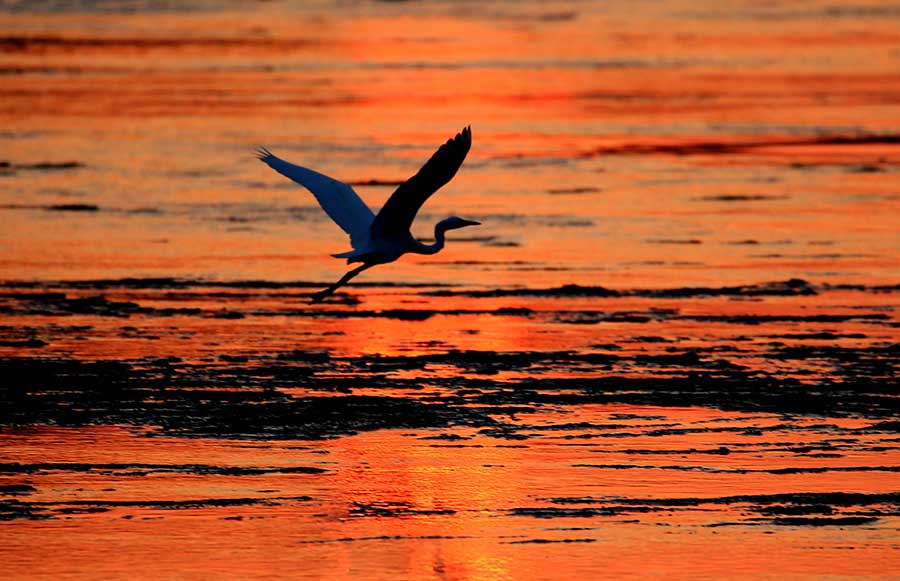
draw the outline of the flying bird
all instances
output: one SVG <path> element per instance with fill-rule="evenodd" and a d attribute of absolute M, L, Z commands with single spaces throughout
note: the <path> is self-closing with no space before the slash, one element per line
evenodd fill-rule
<path fill-rule="evenodd" d="M 363 271 L 377 265 L 393 262 L 406 253 L 432 255 L 445 247 L 445 233 L 450 230 L 481 224 L 479 222 L 452 216 L 437 223 L 434 229 L 435 242 L 429 246 L 413 238 L 410 228 L 419 209 L 429 197 L 452 179 L 461 166 L 471 146 L 471 129 L 469 125 L 438 149 L 416 174 L 399 186 L 376 215 L 349 185 L 320 173 L 282 160 L 262 146 L 257 151 L 258 158 L 279 173 L 302 185 L 313 194 L 324 211 L 349 235 L 352 250 L 331 255 L 338 258 L 346 258 L 348 264 L 358 262 L 362 264 L 346 273 L 340 280 L 327 288 L 312 295 L 312 302 L 320 302 Z"/>

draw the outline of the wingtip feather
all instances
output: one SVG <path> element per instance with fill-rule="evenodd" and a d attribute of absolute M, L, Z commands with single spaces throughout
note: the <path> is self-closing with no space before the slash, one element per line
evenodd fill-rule
<path fill-rule="evenodd" d="M 266 147 L 262 146 L 258 146 L 256 150 L 255 149 L 255 154 L 258 159 L 262 161 L 266 161 L 266 159 L 273 156 L 273 155 Z"/>

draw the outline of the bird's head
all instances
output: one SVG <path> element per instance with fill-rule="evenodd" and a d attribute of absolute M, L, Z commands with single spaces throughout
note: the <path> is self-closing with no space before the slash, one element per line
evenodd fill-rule
<path fill-rule="evenodd" d="M 439 228 L 445 231 L 471 226 L 480 225 L 480 222 L 469 220 L 456 216 L 452 216 L 445 219 L 438 223 Z"/>

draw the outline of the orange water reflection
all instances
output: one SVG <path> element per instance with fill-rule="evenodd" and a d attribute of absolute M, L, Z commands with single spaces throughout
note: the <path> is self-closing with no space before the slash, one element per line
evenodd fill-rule
<path fill-rule="evenodd" d="M 381 271 L 391 280 L 454 280 L 490 284 L 561 283 L 587 279 L 615 285 L 755 280 L 760 271 L 778 279 L 796 275 L 893 282 L 899 269 L 893 244 L 897 143 L 816 142 L 817 137 L 884 134 L 897 120 L 896 51 L 885 50 L 899 39 L 889 23 L 864 16 L 864 36 L 856 19 L 783 17 L 775 27 L 764 20 L 719 14 L 712 25 L 679 2 L 620 13 L 623 7 L 525 14 L 437 11 L 414 17 L 390 12 L 331 16 L 302 8 L 262 7 L 250 17 L 235 12 L 119 15 L 87 14 L 2 15 L 0 25 L 12 35 L 0 51 L 0 62 L 7 68 L 0 108 L 5 127 L 24 135 L 53 126 L 54 136 L 5 140 L 12 163 L 76 160 L 86 167 L 73 172 L 35 172 L 7 193 L 4 203 L 25 205 L 87 201 L 110 211 L 101 218 L 22 210 L 3 214 L 2 278 L 200 274 L 216 278 L 338 278 L 340 267 L 324 253 L 343 250 L 343 235 L 316 215 L 309 224 L 254 213 L 253 202 L 276 203 L 275 215 L 310 200 L 251 162 L 252 145 L 263 142 L 297 160 L 348 180 L 405 179 L 459 124 L 473 123 L 477 142 L 469 161 L 447 192 L 429 202 L 419 232 L 428 235 L 432 219 L 454 212 L 482 212 L 489 243 L 456 244 L 446 252 L 449 261 L 486 261 L 495 268 L 459 268 L 433 261 L 404 260 Z M 671 154 L 708 143 L 750 146 L 707 155 Z M 657 239 L 699 240 L 695 246 L 677 246 L 678 260 L 654 264 L 669 252 Z M 826 270 L 812 245 L 820 241 L 840 242 Z M 785 240 L 793 245 L 795 260 L 757 259 L 752 254 L 776 255 Z M 361 194 L 377 208 L 390 190 L 362 187 Z M 750 202 L 715 202 L 723 194 Z M 755 239 L 761 249 L 732 244 Z M 583 244 L 603 251 L 585 255 Z M 560 228 L 574 219 L 584 226 Z"/>
<path fill-rule="evenodd" d="M 17 521 L 4 525 L 7 545 L 18 555 L 5 565 L 15 577 L 37 578 L 62 572 L 54 555 L 65 555 L 66 574 L 127 575 L 133 578 L 151 578 L 173 571 L 185 576 L 214 573 L 229 578 L 255 578 L 292 568 L 299 578 L 390 577 L 492 579 L 553 578 L 548 561 L 581 576 L 672 571 L 700 575 L 731 576 L 736 567 L 753 576 L 766 569 L 766 560 L 757 555 L 761 546 L 778 556 L 780 569 L 791 575 L 809 576 L 822 554 L 805 547 L 828 544 L 829 529 L 746 527 L 731 535 L 709 524 L 746 518 L 747 505 L 711 505 L 700 511 L 543 520 L 505 515 L 516 507 L 540 505 L 555 495 L 641 498 L 714 497 L 740 490 L 742 494 L 831 491 L 876 492 L 897 490 L 898 479 L 837 476 L 810 481 L 807 476 L 740 475 L 731 483 L 716 476 L 677 476 L 644 471 L 629 474 L 572 467 L 585 457 L 614 462 L 616 453 L 566 449 L 549 442 L 515 448 L 487 439 L 468 440 L 465 455 L 452 448 L 432 448 L 422 433 L 384 431 L 322 443 L 286 442 L 276 444 L 143 438 L 115 428 L 70 431 L 42 429 L 6 434 L 4 461 L 117 463 L 174 466 L 202 461 L 236 466 L 315 465 L 329 469 L 326 475 L 207 477 L 174 474 L 149 476 L 103 475 L 103 468 L 74 480 L 63 470 L 39 471 L 27 479 L 41 491 L 30 500 L 66 504 L 86 501 L 189 500 L 203 498 L 312 498 L 296 502 L 275 500 L 273 505 L 165 510 L 132 506 L 38 522 Z M 870 558 L 829 569 L 832 574 L 878 575 L 898 563 L 889 547 L 893 518 L 843 541 Z M 687 425 L 722 420 L 722 415 L 702 411 L 602 406 L 584 409 L 573 421 L 599 420 L 612 414 L 659 414 Z M 90 537 L 101 538 L 114 549 L 100 559 L 95 551 L 84 551 Z M 729 421 L 759 426 L 769 420 L 730 413 Z M 532 539 L 577 541 L 562 545 L 518 543 Z M 695 561 L 710 542 L 723 550 Z M 533 421 L 559 421 L 563 416 L 548 414 Z M 644 445 L 628 438 L 619 448 Z M 655 439 L 660 444 L 677 447 L 682 442 Z M 751 461 L 729 460 L 731 465 L 754 466 Z M 645 564 L 647 550 L 659 557 Z M 45 541 L 34 546 L 35 534 Z"/>
<path fill-rule="evenodd" d="M 738 399 L 760 378 L 846 395 L 847 406 L 865 400 L 864 380 L 883 397 L 898 337 L 896 288 L 900 265 L 896 234 L 900 51 L 895 8 L 879 2 L 731 3 L 668 2 L 429 3 L 410 9 L 393 3 L 208 3 L 190 12 L 139 4 L 129 13 L 106 13 L 85 3 L 58 3 L 67 10 L 0 7 L 0 281 L 0 358 L 122 362 L 139 367 L 167 357 L 200 385 L 177 388 L 203 400 L 202 374 L 282 363 L 297 374 L 277 387 L 235 376 L 219 393 L 276 392 L 279 397 L 375 396 L 483 410 L 507 431 L 461 425 L 438 429 L 381 430 L 326 440 L 176 438 L 161 425 L 69 428 L 2 426 L 0 492 L 0 575 L 9 579 L 162 578 L 454 579 L 727 578 L 885 578 L 897 569 L 897 429 L 863 413 L 727 412 L 728 400 L 690 407 L 704 392 L 670 393 L 665 405 L 567 404 L 564 396 L 602 395 L 634 380 L 652 379 L 659 394 L 692 373 L 733 388 Z M 353 182 L 402 180 L 411 175 L 442 141 L 471 122 L 476 143 L 460 174 L 424 207 L 414 231 L 427 238 L 434 221 L 454 212 L 485 223 L 468 238 L 456 232 L 438 257 L 409 257 L 366 273 L 359 282 L 388 281 L 398 286 L 350 286 L 348 303 L 308 306 L 309 282 L 336 281 L 346 266 L 327 255 L 347 249 L 345 238 L 302 191 L 254 161 L 252 149 L 262 143 L 291 160 Z M 816 295 L 634 296 L 632 290 L 737 285 L 800 278 L 818 291 Z M 622 297 L 465 296 L 464 290 L 556 287 L 572 283 L 621 290 Z M 127 278 L 183 278 L 187 284 L 95 286 L 52 281 Z M 302 281 L 284 288 L 203 286 L 207 281 Z M 356 189 L 375 209 L 392 187 L 360 184 Z M 796 500 L 797 494 L 868 494 L 865 501 Z M 128 307 L 61 308 L 97 298 Z M 850 519 L 816 527 L 790 517 Z M 163 405 L 168 385 L 140 403 Z M 845 361 L 826 356 L 830 347 L 847 349 Z M 24 394 L 40 402 L 41 384 Z M 490 362 L 513 354 L 507 368 Z"/>

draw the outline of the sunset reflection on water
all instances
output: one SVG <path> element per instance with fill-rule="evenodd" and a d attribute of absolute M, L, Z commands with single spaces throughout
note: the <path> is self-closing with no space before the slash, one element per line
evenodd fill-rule
<path fill-rule="evenodd" d="M 890 578 L 898 569 L 897 323 L 900 48 L 896 8 L 879 2 L 628 2 L 258 3 L 211 0 L 185 10 L 162 3 L 0 2 L 0 377 L 0 576 L 11 579 L 425 579 L 480 580 L 640 578 Z M 454 213 L 483 223 L 454 233 L 436 256 L 410 256 L 366 272 L 324 305 L 309 305 L 309 295 L 343 275 L 346 240 L 309 194 L 252 158 L 256 145 L 347 182 L 374 210 L 446 140 L 471 123 L 474 145 L 460 172 L 420 211 L 412 232 L 427 240 L 435 222 Z"/>

